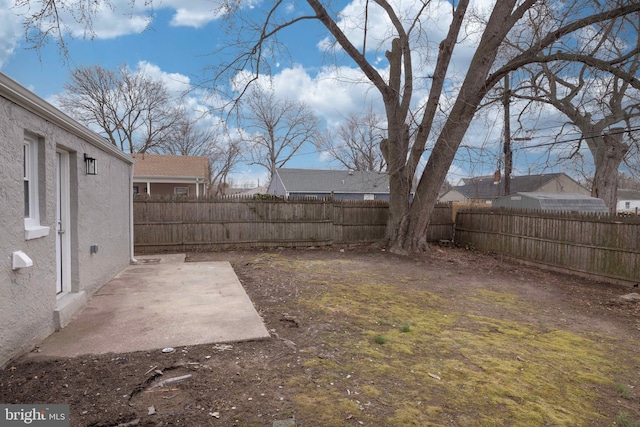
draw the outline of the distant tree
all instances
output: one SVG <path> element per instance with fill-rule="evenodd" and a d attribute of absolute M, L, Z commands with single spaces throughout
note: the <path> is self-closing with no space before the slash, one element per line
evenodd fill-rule
<path fill-rule="evenodd" d="M 199 156 L 206 155 L 210 150 L 218 145 L 219 136 L 211 130 L 211 128 L 199 126 L 198 121 L 189 118 L 185 115 L 172 126 L 162 137 L 157 144 L 150 150 L 157 153 L 188 156 Z"/>
<path fill-rule="evenodd" d="M 242 141 L 230 139 L 226 143 L 221 141 L 211 146 L 207 152 L 209 163 L 211 182 L 211 188 L 215 196 L 223 196 L 230 185 L 229 175 L 243 158 L 243 149 Z"/>
<path fill-rule="evenodd" d="M 301 147 L 308 143 L 315 144 L 318 128 L 318 120 L 306 104 L 285 99 L 278 99 L 273 91 L 255 86 L 245 99 L 245 104 L 242 115 L 242 123 L 244 131 L 244 142 L 249 152 L 252 163 L 264 167 L 269 172 L 269 178 L 274 175 L 276 169 L 285 166 Z"/>
<path fill-rule="evenodd" d="M 631 175 L 627 173 L 622 172 L 618 174 L 618 187 L 621 189 L 627 189 L 636 190 L 640 191 L 640 177 Z"/>
<path fill-rule="evenodd" d="M 328 154 L 330 158 L 336 161 L 348 170 L 384 172 L 386 168 L 386 162 L 380 150 L 380 142 L 384 139 L 386 131 L 383 118 L 372 111 L 360 116 L 352 114 L 339 124 L 335 131 L 327 131 L 318 138 L 318 148 Z"/>
<path fill-rule="evenodd" d="M 98 127 L 115 146 L 128 153 L 144 153 L 167 141 L 171 132 L 185 123 L 185 111 L 171 97 L 168 90 L 162 82 L 154 80 L 139 71 L 132 71 L 126 65 L 119 67 L 115 72 L 97 65 L 85 67 L 79 67 L 71 70 L 70 81 L 64 85 L 65 92 L 58 97 L 58 102 L 63 110 L 88 127 Z"/>

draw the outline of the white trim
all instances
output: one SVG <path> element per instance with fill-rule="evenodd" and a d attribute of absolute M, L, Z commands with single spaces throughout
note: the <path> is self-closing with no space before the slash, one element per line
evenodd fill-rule
<path fill-rule="evenodd" d="M 39 163 L 38 142 L 36 138 L 25 135 L 23 142 L 23 151 L 24 155 L 23 164 L 25 179 L 28 181 L 29 195 L 28 205 L 29 215 L 24 218 L 25 240 L 30 240 L 47 236 L 50 230 L 49 226 L 41 226 L 40 221 L 39 190 Z"/>
<path fill-rule="evenodd" d="M 24 174 L 23 179 L 28 190 L 28 197 L 25 193 L 25 212 L 24 223 L 25 229 L 40 226 L 39 213 L 38 178 L 38 144 L 36 139 L 25 135 L 23 149 L 23 166 Z M 26 211 L 28 209 L 28 215 Z"/>
<path fill-rule="evenodd" d="M 30 240 L 42 237 L 48 236 L 50 231 L 50 226 L 33 226 L 31 227 L 25 227 L 25 240 Z"/>
<path fill-rule="evenodd" d="M 60 149 L 56 149 L 56 238 L 56 258 L 57 280 L 61 281 L 60 285 L 61 289 L 58 293 L 58 298 L 62 297 L 65 293 L 71 292 L 71 256 L 70 233 L 71 229 L 70 224 L 70 170 L 69 153 Z"/>
<path fill-rule="evenodd" d="M 130 257 L 130 263 L 135 264 L 138 262 L 135 258 L 134 245 L 134 195 L 133 191 L 129 191 L 129 210 L 130 208 L 129 223 Z M 134 187 L 133 186 L 134 170 L 134 164 L 130 164 L 129 170 L 130 188 Z"/>
<path fill-rule="evenodd" d="M 189 195 L 189 187 L 179 186 L 175 186 L 173 187 L 174 191 L 174 195 Z M 181 192 L 183 191 L 182 190 L 186 190 L 186 192 Z M 177 191 L 180 190 L 181 190 L 181 191 Z"/>

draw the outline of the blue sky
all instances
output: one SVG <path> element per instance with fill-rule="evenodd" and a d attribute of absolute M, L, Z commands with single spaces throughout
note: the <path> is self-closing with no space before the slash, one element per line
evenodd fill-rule
<path fill-rule="evenodd" d="M 73 39 L 66 38 L 69 50 L 68 61 L 61 56 L 55 43 L 51 42 L 38 52 L 27 49 L 23 39 L 21 19 L 11 7 L 14 0 L 0 0 L 0 70 L 43 98 L 55 103 L 55 95 L 61 93 L 70 68 L 96 64 L 112 69 L 126 63 L 133 68 L 143 68 L 152 75 L 169 83 L 178 91 L 195 85 L 208 76 L 204 71 L 205 67 L 215 65 L 216 57 L 211 54 L 225 44 L 228 37 L 212 9 L 213 2 L 208 0 L 173 0 L 155 1 L 152 20 L 148 21 L 148 11 L 141 8 L 144 2 L 138 1 L 132 11 L 128 0 L 111 0 L 116 9 L 97 16 L 94 22 L 96 37 L 92 40 L 83 40 L 81 26 L 71 25 L 71 31 L 78 32 Z M 335 126 L 347 114 L 365 112 L 373 100 L 374 109 L 383 112 L 376 91 L 365 86 L 349 83 L 347 79 L 362 78 L 359 72 L 349 61 L 332 68 L 325 58 L 326 31 L 316 23 L 312 27 L 307 23 L 288 30 L 282 38 L 290 50 L 292 61 L 278 63 L 273 76 L 274 88 L 279 95 L 306 102 L 327 127 Z M 493 110 L 485 113 L 475 121 L 466 138 L 464 146 L 450 172 L 449 180 L 454 183 L 462 177 L 492 173 L 496 168 L 502 122 L 501 111 Z M 541 149 L 536 152 L 514 152 L 516 174 L 558 171 L 557 166 L 546 161 L 547 149 Z M 381 37 L 375 45 L 375 33 L 384 34 L 387 23 L 383 18 L 372 13 L 369 31 L 373 41 L 368 56 L 383 73 L 387 63 L 383 55 L 385 43 Z M 287 166 L 313 168 L 337 168 L 330 162 L 312 147 L 303 147 Z M 435 17 L 429 29 L 431 37 L 436 41 L 448 27 L 450 3 L 434 2 L 433 13 Z M 236 170 L 232 177 L 239 183 L 265 184 L 267 172 L 256 165 L 242 164 Z M 457 55 L 452 67 L 453 72 L 464 71 L 473 50 L 474 39 L 471 35 L 466 43 L 456 48 Z M 362 13 L 362 0 L 341 1 L 344 20 Z M 206 106 L 208 101 L 198 98 L 200 92 L 194 91 L 192 101 L 194 105 Z M 301 11 L 295 9 L 292 2 L 289 13 L 293 16 Z M 255 13 L 260 13 L 260 3 L 255 0 Z M 545 121 L 554 116 L 553 112 L 547 112 Z M 454 87 L 457 78 L 452 74 Z M 479 4 L 492 2 L 485 0 Z"/>

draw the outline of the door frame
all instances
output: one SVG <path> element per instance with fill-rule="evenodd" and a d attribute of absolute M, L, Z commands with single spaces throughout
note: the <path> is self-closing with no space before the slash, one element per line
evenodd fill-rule
<path fill-rule="evenodd" d="M 58 148 L 56 150 L 56 257 L 56 292 L 58 299 L 71 291 L 71 257 L 70 212 L 70 156 L 68 152 Z"/>

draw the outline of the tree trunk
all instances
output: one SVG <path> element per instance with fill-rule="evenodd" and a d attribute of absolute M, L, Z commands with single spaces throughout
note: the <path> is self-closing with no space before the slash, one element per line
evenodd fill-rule
<path fill-rule="evenodd" d="M 623 131 L 619 129 L 615 129 L 604 135 L 602 142 L 598 144 L 594 155 L 595 173 L 591 195 L 595 197 L 603 199 L 610 213 L 616 213 L 618 183 L 617 185 L 618 171 L 619 167 L 630 147 L 622 142 Z"/>
<path fill-rule="evenodd" d="M 397 253 L 420 252 L 428 250 L 427 234 L 430 218 L 438 199 L 438 193 L 445 179 L 456 153 L 481 101 L 489 89 L 486 80 L 500 45 L 512 24 L 506 24 L 513 20 L 512 12 L 514 0 L 500 2 L 495 6 L 470 65 L 456 101 L 441 132 L 438 137 L 416 189 L 415 196 L 407 211 L 407 216 L 389 218 L 388 232 L 393 229 L 399 231 L 397 235 L 389 241 L 391 251 Z M 392 220 L 398 221 L 392 225 Z"/>

